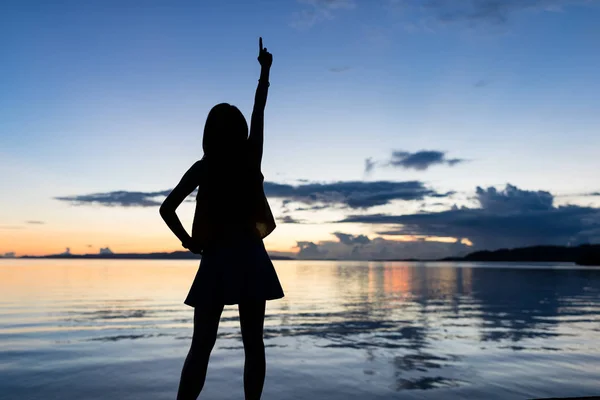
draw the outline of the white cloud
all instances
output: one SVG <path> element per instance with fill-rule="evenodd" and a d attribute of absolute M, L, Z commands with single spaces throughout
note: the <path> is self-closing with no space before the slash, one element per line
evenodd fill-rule
<path fill-rule="evenodd" d="M 470 247 L 463 243 L 458 239 L 454 242 L 428 241 L 423 238 L 413 241 L 388 240 L 381 237 L 371 239 L 364 235 L 354 235 L 338 232 L 334 232 L 338 240 L 314 242 L 304 241 L 297 244 L 298 250 L 297 259 L 331 259 L 364 260 L 408 259 L 412 258 L 421 259 L 438 259 L 446 257 L 464 255 L 470 251 Z"/>

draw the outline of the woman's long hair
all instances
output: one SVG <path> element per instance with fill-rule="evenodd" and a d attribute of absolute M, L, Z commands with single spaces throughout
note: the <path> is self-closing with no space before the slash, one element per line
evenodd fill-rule
<path fill-rule="evenodd" d="M 241 155 L 245 155 L 247 139 L 248 139 L 248 125 L 244 116 L 238 108 L 227 103 L 223 103 L 215 105 L 208 114 L 204 129 L 203 144 L 204 158 L 211 163 L 220 164 L 237 164 Z"/>
<path fill-rule="evenodd" d="M 247 205 L 238 201 L 239 196 L 247 197 L 250 184 L 247 165 L 248 157 L 247 151 L 248 125 L 245 118 L 238 108 L 227 103 L 221 103 L 213 107 L 208 115 L 204 129 L 203 144 L 204 156 L 202 160 L 206 172 L 202 186 L 204 190 L 198 192 L 198 196 L 203 195 L 210 209 L 222 218 L 225 213 L 233 215 Z"/>

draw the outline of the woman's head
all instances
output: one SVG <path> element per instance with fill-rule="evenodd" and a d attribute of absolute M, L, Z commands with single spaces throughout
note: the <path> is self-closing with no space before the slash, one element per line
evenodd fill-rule
<path fill-rule="evenodd" d="M 227 103 L 221 103 L 213 107 L 209 113 L 205 124 L 203 140 L 203 149 L 205 155 L 226 155 L 229 153 L 239 153 L 245 146 L 248 136 L 248 126 L 245 118 L 238 108 Z"/>

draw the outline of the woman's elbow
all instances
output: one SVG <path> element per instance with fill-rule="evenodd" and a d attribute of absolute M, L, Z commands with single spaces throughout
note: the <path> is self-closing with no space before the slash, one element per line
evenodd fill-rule
<path fill-rule="evenodd" d="M 174 212 L 174 210 L 165 202 L 164 204 L 163 202 L 159 208 L 159 214 L 164 218 L 168 215 Z"/>

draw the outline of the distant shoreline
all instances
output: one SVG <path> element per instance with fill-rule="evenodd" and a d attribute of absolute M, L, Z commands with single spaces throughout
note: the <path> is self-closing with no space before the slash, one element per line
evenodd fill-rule
<path fill-rule="evenodd" d="M 64 254 L 35 256 L 27 256 L 14 257 L 18 259 L 117 259 L 164 260 L 201 260 L 201 256 L 190 252 L 182 251 L 175 251 L 177 252 L 165 253 L 124 253 L 102 254 Z M 294 258 L 273 255 L 269 257 L 274 260 L 291 260 Z"/>
<path fill-rule="evenodd" d="M 510 249 L 500 249 L 492 251 L 487 250 L 474 252 L 462 257 L 448 257 L 440 259 L 401 259 L 373 260 L 376 261 L 433 262 L 556 262 L 575 263 L 579 265 L 596 266 L 600 266 L 600 244 L 591 245 L 587 244 L 573 247 L 561 246 L 534 246 Z"/>
<path fill-rule="evenodd" d="M 582 245 L 574 247 L 558 246 L 537 246 L 509 249 L 502 249 L 491 251 L 479 251 L 471 253 L 463 257 L 448 257 L 440 259 L 417 259 L 413 258 L 401 259 L 383 259 L 361 260 L 333 259 L 304 259 L 275 255 L 270 255 L 272 260 L 295 260 L 318 261 L 359 261 L 382 262 L 569 262 L 584 265 L 600 265 L 600 244 L 593 245 Z M 9 259 L 102 259 L 179 260 L 200 260 L 202 256 L 186 251 L 174 251 L 176 252 L 138 253 L 86 254 L 63 254 L 36 256 L 3 257 Z"/>

